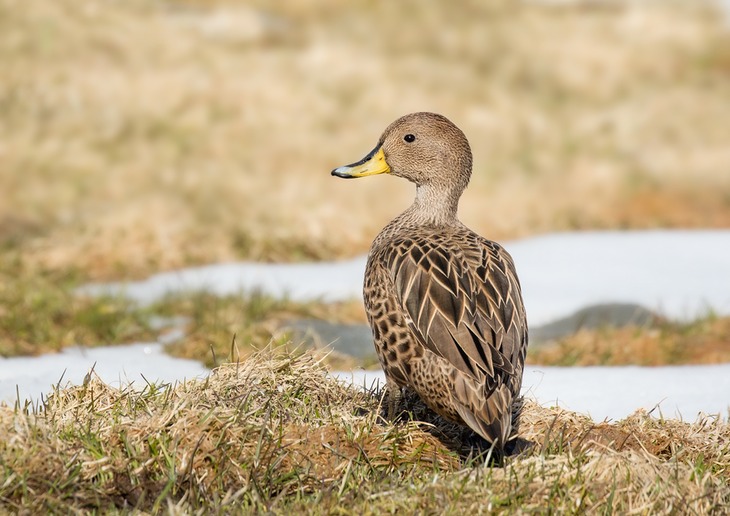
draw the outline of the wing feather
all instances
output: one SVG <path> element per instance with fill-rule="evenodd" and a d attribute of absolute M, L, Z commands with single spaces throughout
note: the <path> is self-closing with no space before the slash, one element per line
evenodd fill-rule
<path fill-rule="evenodd" d="M 526 325 L 519 284 L 511 257 L 498 245 L 469 232 L 467 239 L 463 233 L 457 238 L 445 238 L 437 247 L 425 237 L 412 236 L 398 245 L 388 259 L 388 267 L 401 305 L 410 318 L 409 324 L 417 339 L 427 348 L 450 362 L 460 371 L 485 383 L 489 391 L 506 382 L 519 384 L 520 378 L 509 378 L 522 369 L 526 340 Z"/>

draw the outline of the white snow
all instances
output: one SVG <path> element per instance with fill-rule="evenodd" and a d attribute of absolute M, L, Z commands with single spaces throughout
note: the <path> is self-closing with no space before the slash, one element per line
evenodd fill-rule
<path fill-rule="evenodd" d="M 694 421 L 700 412 L 728 417 L 730 406 L 730 364 L 651 367 L 630 366 L 626 367 L 551 367 L 527 365 L 524 372 L 522 393 L 533 398 L 543 405 L 557 405 L 573 411 L 589 414 L 596 421 L 623 418 L 640 408 L 649 411 L 656 408 L 652 414 Z"/>
<path fill-rule="evenodd" d="M 653 415 L 694 421 L 699 413 L 718 414 L 727 419 L 730 408 L 730 364 L 703 366 L 641 367 L 551 367 L 527 365 L 524 372 L 522 394 L 545 406 L 559 406 L 566 409 L 590 415 L 596 421 L 623 419 L 638 409 L 651 410 Z M 358 386 L 369 387 L 384 384 L 383 370 L 371 371 L 358 370 L 333 373 L 340 379 Z"/>
<path fill-rule="evenodd" d="M 730 230 L 686 231 L 619 231 L 560 233 L 504 243 L 505 248 L 513 255 L 522 284 L 529 323 L 534 326 L 544 324 L 596 303 L 615 302 L 637 303 L 673 319 L 691 320 L 712 310 L 719 314 L 730 315 Z M 361 297 L 365 256 L 348 261 L 289 264 L 234 263 L 192 268 L 156 275 L 139 282 L 88 285 L 79 291 L 91 295 L 124 294 L 143 303 L 151 303 L 169 293 L 205 290 L 221 295 L 256 290 L 278 297 L 288 296 L 294 300 L 319 299 L 333 301 Z"/>
<path fill-rule="evenodd" d="M 673 230 L 669 231 L 591 232 L 553 234 L 505 244 L 514 259 L 522 285 L 529 322 L 533 325 L 543 324 L 572 313 L 589 305 L 606 302 L 624 302 L 635 303 L 677 320 L 692 320 L 712 310 L 719 314 L 730 315 L 730 230 L 686 231 Z"/>
<path fill-rule="evenodd" d="M 73 347 L 56 354 L 48 354 L 35 357 L 22 357 L 0 358 L 0 401 L 11 403 L 17 400 L 29 399 L 37 403 L 41 395 L 51 392 L 53 386 L 58 384 L 62 387 L 69 383 L 80 386 L 86 374 L 93 368 L 96 374 L 106 383 L 117 387 L 131 383 L 141 389 L 148 381 L 152 383 L 179 381 L 207 376 L 209 370 L 197 361 L 171 357 L 162 351 L 162 343 L 139 343 L 130 345 L 108 347 L 86 348 Z"/>
<path fill-rule="evenodd" d="M 305 300 L 320 299 L 329 303 L 360 296 L 366 257 L 359 257 L 348 261 L 283 264 L 245 262 L 209 265 L 158 274 L 140 282 L 96 284 L 88 285 L 79 289 L 78 293 L 93 295 L 124 295 L 143 304 L 153 303 L 168 294 L 196 291 L 205 291 L 218 295 L 238 294 L 243 292 L 258 291 L 277 297 L 288 297 L 293 300 Z"/>

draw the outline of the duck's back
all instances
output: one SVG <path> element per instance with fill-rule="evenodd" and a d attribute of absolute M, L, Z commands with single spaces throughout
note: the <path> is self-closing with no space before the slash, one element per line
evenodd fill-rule
<path fill-rule="evenodd" d="M 508 436 L 511 404 L 519 392 L 527 343 L 527 326 L 520 287 L 512 258 L 499 244 L 482 238 L 461 224 L 443 227 L 396 225 L 385 228 L 373 244 L 366 269 L 364 297 L 378 355 L 390 382 L 413 388 L 431 408 L 451 419 L 465 423 L 488 439 L 504 443 Z"/>

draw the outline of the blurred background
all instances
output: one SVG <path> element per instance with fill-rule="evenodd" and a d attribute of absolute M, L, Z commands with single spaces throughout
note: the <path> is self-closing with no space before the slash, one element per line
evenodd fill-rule
<path fill-rule="evenodd" d="M 382 130 L 396 117 L 415 110 L 439 111 L 453 120 L 468 135 L 475 154 L 475 173 L 460 210 L 463 221 L 484 235 L 503 240 L 552 231 L 593 228 L 714 227 L 730 225 L 730 37 L 728 21 L 703 2 L 535 1 L 467 1 L 458 8 L 442 2 L 233 1 L 0 0 L 0 246 L 21 250 L 25 260 L 47 269 L 77 269 L 92 279 L 126 279 L 173 267 L 232 259 L 284 261 L 341 257 L 365 252 L 374 234 L 412 200 L 412 185 L 386 178 L 344 183 L 329 176 L 332 167 L 358 160 L 373 147 Z"/>
<path fill-rule="evenodd" d="M 67 313 L 67 285 L 90 281 L 137 279 L 158 271 L 228 260 L 293 261 L 342 258 L 364 253 L 378 230 L 412 201 L 413 185 L 384 176 L 350 183 L 330 177 L 331 168 L 361 159 L 374 145 L 382 130 L 396 117 L 419 109 L 443 113 L 464 130 L 473 148 L 476 168 L 460 207 L 461 220 L 488 238 L 506 240 L 557 231 L 610 228 L 717 228 L 730 226 L 730 25 L 721 5 L 696 1 L 466 1 L 459 4 L 431 1 L 301 1 L 0 0 L 0 310 L 8 347 L 16 346 L 23 331 L 27 341 L 80 342 L 83 324 L 109 324 L 104 313 L 117 313 L 117 308 L 95 306 L 85 317 Z M 64 329 L 62 334 L 31 335 L 42 324 L 27 322 L 34 311 Z M 107 342 L 140 334 L 118 326 L 87 339 Z"/>

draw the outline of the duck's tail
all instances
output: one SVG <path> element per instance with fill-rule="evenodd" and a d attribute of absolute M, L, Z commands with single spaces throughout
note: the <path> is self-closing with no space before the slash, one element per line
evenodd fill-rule
<path fill-rule="evenodd" d="M 513 407 L 514 397 L 508 385 L 502 384 L 487 395 L 474 397 L 463 400 L 458 394 L 455 404 L 457 410 L 464 423 L 485 439 L 494 445 L 495 449 L 501 452 L 512 435 L 513 419 Z"/>

